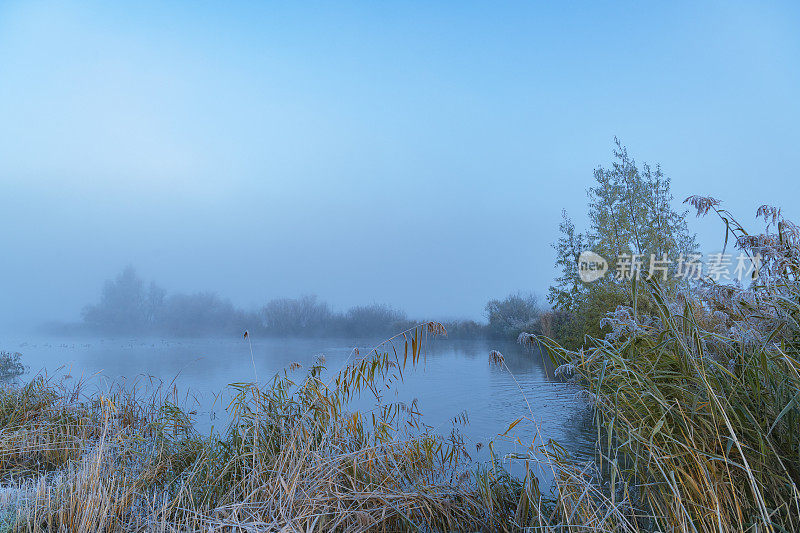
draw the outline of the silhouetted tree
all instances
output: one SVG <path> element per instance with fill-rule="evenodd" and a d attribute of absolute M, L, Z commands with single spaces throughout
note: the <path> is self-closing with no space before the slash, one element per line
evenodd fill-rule
<path fill-rule="evenodd" d="M 316 296 L 303 296 L 295 299 L 289 298 L 275 299 L 267 303 L 262 309 L 261 314 L 263 326 L 269 333 L 283 336 L 300 335 L 321 335 L 329 328 L 332 318 L 332 313 L 327 303 L 319 301 Z"/>
<path fill-rule="evenodd" d="M 145 297 L 144 306 L 145 320 L 148 325 L 151 326 L 155 325 L 164 305 L 166 294 L 166 290 L 162 288 L 153 282 L 151 282 Z"/>
<path fill-rule="evenodd" d="M 128 266 L 113 280 L 107 281 L 103 288 L 100 303 L 88 306 L 83 311 L 83 321 L 90 327 L 108 332 L 119 333 L 142 332 L 146 327 L 148 322 L 147 297 L 143 288 L 144 284 L 132 266 Z"/>
<path fill-rule="evenodd" d="M 349 309 L 344 317 L 344 333 L 358 337 L 391 334 L 406 329 L 411 325 L 404 313 L 394 309 L 387 305 L 379 304 L 372 304 L 363 306 L 356 306 Z"/>
<path fill-rule="evenodd" d="M 177 294 L 167 297 L 157 318 L 159 328 L 164 334 L 179 336 L 202 335 L 210 333 L 232 333 L 246 329 L 248 325 L 242 313 L 236 309 L 229 300 L 223 299 L 214 293 L 202 292 L 193 294 Z"/>

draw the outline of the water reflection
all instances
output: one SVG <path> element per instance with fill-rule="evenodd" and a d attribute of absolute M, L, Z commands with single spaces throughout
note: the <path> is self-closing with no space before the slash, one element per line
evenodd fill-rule
<path fill-rule="evenodd" d="M 418 370 L 404 373 L 404 381 L 384 398 L 384 402 L 401 401 L 409 404 L 416 399 L 423 414 L 422 421 L 434 432 L 448 436 L 455 425 L 462 434 L 470 455 L 479 462 L 488 460 L 488 442 L 494 439 L 497 455 L 526 451 L 532 442 L 543 443 L 552 438 L 576 458 L 587 459 L 592 456 L 594 433 L 584 400 L 579 399 L 576 385 L 554 381 L 553 366 L 547 357 L 537 351 L 526 350 L 515 343 L 480 340 L 461 341 L 438 338 L 431 343 Z M 297 361 L 303 368 L 295 373 L 299 379 L 318 355 L 324 355 L 329 375 L 333 374 L 344 365 L 357 346 L 364 354 L 379 341 L 365 338 L 356 342 L 346 339 L 253 339 L 251 343 L 238 339 L 169 340 L 157 339 L 4 340 L 3 349 L 21 352 L 32 374 L 44 372 L 55 378 L 88 379 L 88 391 L 104 390 L 113 382 L 150 387 L 153 378 L 188 394 L 196 414 L 199 431 L 208 431 L 225 423 L 229 394 L 220 394 L 229 383 L 255 381 L 257 375 L 262 384 Z M 495 348 L 504 354 L 506 368 L 489 364 L 488 352 Z M 526 416 L 515 428 L 510 437 L 498 438 L 512 422 Z M 356 407 L 375 406 L 374 398 L 364 397 L 357 401 Z"/>

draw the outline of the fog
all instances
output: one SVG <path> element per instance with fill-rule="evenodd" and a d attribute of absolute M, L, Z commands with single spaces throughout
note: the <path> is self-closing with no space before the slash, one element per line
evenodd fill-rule
<path fill-rule="evenodd" d="M 357 306 L 386 305 L 406 318 L 483 319 L 486 301 L 520 291 L 545 294 L 555 274 L 553 243 L 563 207 L 581 223 L 594 167 L 610 162 L 613 137 L 618 135 L 637 159 L 661 164 L 679 201 L 691 194 L 712 194 L 748 222 L 762 202 L 779 204 L 788 218 L 797 220 L 800 105 L 800 12 L 790 4 L 758 10 L 720 3 L 695 14 L 692 5 L 585 4 L 580 10 L 520 4 L 361 5 L 138 4 L 5 2 L 0 7 L 0 250 L 0 331 L 20 333 L 49 322 L 80 323 L 85 306 L 101 302 L 104 284 L 131 265 L 146 284 L 153 280 L 169 294 L 213 293 L 237 309 L 255 312 L 276 299 L 315 295 L 337 315 Z M 704 249 L 719 250 L 723 230 L 717 223 L 689 221 Z"/>

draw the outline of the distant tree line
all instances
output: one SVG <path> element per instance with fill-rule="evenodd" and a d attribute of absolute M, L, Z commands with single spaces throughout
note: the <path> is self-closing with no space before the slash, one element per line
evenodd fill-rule
<path fill-rule="evenodd" d="M 213 293 L 171 294 L 153 282 L 147 284 L 130 265 L 113 279 L 105 281 L 99 302 L 84 307 L 81 322 L 75 329 L 113 335 L 158 335 L 179 337 L 238 334 L 246 330 L 268 336 L 303 337 L 387 337 L 412 327 L 421 321 L 410 319 L 404 312 L 383 304 L 374 304 L 354 306 L 343 312 L 334 311 L 328 304 L 314 296 L 272 299 L 259 309 L 246 311 L 238 308 L 229 301 Z M 492 300 L 486 306 L 487 323 L 468 320 L 443 321 L 450 337 L 461 338 L 478 338 L 482 337 L 513 338 L 521 332 L 536 329 L 541 310 L 536 297 L 516 294 L 501 300 Z"/>
<path fill-rule="evenodd" d="M 228 300 L 207 292 L 168 295 L 165 290 L 153 282 L 146 286 L 133 267 L 128 266 L 117 277 L 105 282 L 99 303 L 86 306 L 82 313 L 84 328 L 100 333 L 134 335 L 151 333 L 175 336 L 189 336 L 204 333 L 231 333 L 255 324 L 255 316 L 238 309 Z"/>

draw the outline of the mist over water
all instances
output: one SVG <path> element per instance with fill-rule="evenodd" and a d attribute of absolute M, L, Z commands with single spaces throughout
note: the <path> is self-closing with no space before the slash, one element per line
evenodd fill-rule
<path fill-rule="evenodd" d="M 316 294 L 338 311 L 379 301 L 417 317 L 482 319 L 484 302 L 519 290 L 543 293 L 554 277 L 552 242 L 556 239 L 561 209 L 580 215 L 595 166 L 606 160 L 615 134 L 642 160 L 660 162 L 673 181 L 674 198 L 722 191 L 732 212 L 751 213 L 755 204 L 782 197 L 787 216 L 794 218 L 798 101 L 796 8 L 763 12 L 741 5 L 718 4 L 688 18 L 679 6 L 535 6 L 516 2 L 502 9 L 481 5 L 348 8 L 246 4 L 187 6 L 142 2 L 134 9 L 99 3 L 11 2 L 0 5 L 0 117 L 0 210 L 4 218 L 0 244 L 5 254 L 0 267 L 0 331 L 30 330 L 45 321 L 79 321 L 82 307 L 98 299 L 104 282 L 132 263 L 144 277 L 175 293 L 212 292 L 242 308 L 258 308 L 271 299 Z M 690 220 L 702 243 L 718 247 L 719 231 Z M 599 21 L 607 18 L 621 29 L 611 35 Z"/>
<path fill-rule="evenodd" d="M 599 465 L 601 443 L 593 414 L 614 428 L 613 401 L 590 403 L 606 376 L 607 353 L 597 350 L 598 382 L 556 373 L 549 355 L 523 342 L 547 336 L 581 361 L 592 337 L 624 346 L 625 357 L 637 358 L 639 346 L 624 339 L 641 331 L 638 285 L 620 277 L 578 281 L 577 259 L 591 247 L 657 258 L 654 250 L 717 252 L 722 230 L 683 212 L 687 197 L 740 214 L 746 226 L 758 205 L 778 203 L 772 219 L 800 220 L 800 130 L 800 9 L 795 5 L 602 4 L 467 3 L 393 4 L 160 3 L 145 0 L 134 5 L 92 2 L 0 2 L 0 390 L 7 399 L 37 385 L 43 397 L 58 396 L 36 379 L 56 385 L 63 397 L 18 425 L 19 434 L 57 424 L 61 413 L 84 401 L 83 429 L 97 421 L 88 406 L 114 389 L 139 397 L 157 393 L 168 399 L 148 413 L 155 421 L 174 403 L 190 417 L 182 445 L 200 435 L 212 455 L 232 417 L 229 409 L 238 385 L 266 394 L 277 375 L 301 382 L 316 362 L 324 360 L 323 382 L 345 367 L 352 375 L 312 407 L 289 396 L 263 427 L 260 417 L 233 428 L 225 445 L 255 462 L 259 431 L 292 417 L 302 421 L 274 442 L 285 444 L 301 434 L 325 458 L 337 453 L 341 474 L 350 475 L 349 453 L 377 446 L 379 431 L 392 427 L 379 461 L 400 463 L 390 448 L 459 441 L 470 458 L 457 468 L 424 471 L 408 485 L 400 467 L 400 490 L 490 464 L 490 446 L 515 478 L 490 476 L 494 486 L 507 489 L 526 476 L 524 454 L 540 459 L 542 445 L 563 446 L 581 476 Z M 436 332 L 413 369 L 373 361 L 372 371 L 403 373 L 389 384 L 364 378 L 348 363 L 419 340 Z M 364 387 L 345 409 L 365 418 L 392 402 L 422 416 L 411 438 L 402 419 L 376 420 L 366 432 L 337 409 L 352 387 Z M 150 435 L 152 419 L 134 424 L 111 417 L 117 436 Z M 626 379 L 631 403 L 640 400 L 639 381 Z M 775 429 L 794 399 L 784 401 L 766 435 Z M 24 463 L 34 457 L 9 439 L 11 449 Z M 608 508 L 639 507 L 612 494 Z M 256 493 L 234 500 L 213 509 L 223 513 Z M 98 439 L 88 431 L 80 447 L 89 451 Z M 714 334 L 736 331 L 725 316 Z M 147 498 L 164 497 L 167 489 L 153 484 Z M 602 484 L 600 467 L 581 482 Z M 154 446 L 178 442 L 178 429 Z M 650 439 L 669 423 L 656 421 Z M 335 442 L 344 427 L 350 441 Z M 441 498 L 449 508 L 450 484 Z M 428 431 L 442 439 L 416 438 Z M 75 466 L 69 456 L 57 468 Z"/>
<path fill-rule="evenodd" d="M 364 354 L 383 340 L 375 338 L 367 339 L 318 338 L 312 339 L 252 339 L 252 344 L 241 338 L 166 339 L 150 338 L 133 339 L 88 337 L 57 340 L 45 337 L 31 340 L 4 339 L 5 343 L 24 353 L 31 375 L 42 374 L 53 380 L 63 380 L 66 387 L 82 380 L 84 393 L 103 392 L 118 384 L 144 395 L 161 386 L 167 394 L 178 393 L 174 400 L 192 412 L 201 433 L 224 427 L 228 421 L 227 407 L 232 395 L 229 384 L 259 380 L 262 385 L 270 383 L 275 375 L 288 371 L 292 379 L 301 380 L 313 363 L 323 357 L 329 378 L 355 357 L 354 347 Z M 419 368 L 404 373 L 404 381 L 382 391 L 381 404 L 400 401 L 410 405 L 415 399 L 422 414 L 422 422 L 429 431 L 447 436 L 455 429 L 462 435 L 475 461 L 488 461 L 488 442 L 494 440 L 497 453 L 525 452 L 530 444 L 545 439 L 555 439 L 577 458 L 591 458 L 593 432 L 585 400 L 580 399 L 577 385 L 556 381 L 547 356 L 507 341 L 439 339 L 432 341 Z M 349 408 L 368 412 L 377 405 L 375 397 L 366 389 Z M 487 354 L 492 349 L 502 350 L 508 369 L 489 365 Z M 526 400 L 533 410 L 533 418 L 517 426 L 508 438 L 498 438 L 515 419 L 531 415 Z M 292 363 L 299 363 L 301 368 L 291 369 Z"/>

